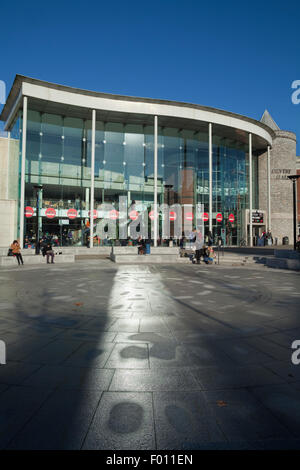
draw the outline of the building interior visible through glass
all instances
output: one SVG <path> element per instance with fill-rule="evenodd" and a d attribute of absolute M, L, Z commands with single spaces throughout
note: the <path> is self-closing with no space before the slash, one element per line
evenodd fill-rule
<path fill-rule="evenodd" d="M 88 245 L 90 236 L 89 223 L 91 180 L 91 121 L 77 118 L 44 113 L 28 109 L 26 143 L 24 245 L 29 248 L 34 242 L 38 223 L 40 237 L 52 236 L 53 242 L 60 246 L 75 245 Z M 95 194 L 94 209 L 103 203 L 110 203 L 118 210 L 119 196 L 126 196 L 129 207 L 134 200 L 136 210 L 151 210 L 154 198 L 154 127 L 147 125 L 97 121 L 95 139 Z M 208 132 L 200 132 L 195 129 L 186 129 L 158 127 L 158 204 L 203 204 L 204 211 L 209 212 L 209 155 Z M 248 145 L 213 133 L 212 224 L 213 238 L 226 234 L 225 244 L 238 245 L 243 237 L 244 231 L 242 214 L 249 205 Z M 257 154 L 253 151 L 253 207 L 258 207 Z M 11 137 L 20 138 L 22 126 L 22 116 L 21 111 L 11 132 Z M 112 240 L 94 235 L 94 245 L 111 244 Z M 223 217 L 221 222 L 216 221 L 216 215 L 220 212 Z M 159 222 L 159 237 L 161 237 L 161 222 Z M 228 220 L 233 213 L 234 220 Z M 209 230 L 206 221 L 205 232 Z"/>

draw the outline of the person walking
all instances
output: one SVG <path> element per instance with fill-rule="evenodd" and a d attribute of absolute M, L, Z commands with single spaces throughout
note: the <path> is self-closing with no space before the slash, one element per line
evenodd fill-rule
<path fill-rule="evenodd" d="M 197 263 L 198 264 L 200 264 L 201 252 L 203 245 L 203 238 L 202 233 L 199 229 L 196 233 L 195 248 L 195 255 Z"/>
<path fill-rule="evenodd" d="M 271 246 L 272 244 L 273 246 L 273 239 L 272 234 L 270 230 L 268 230 L 268 232 L 266 234 L 267 245 Z"/>
<path fill-rule="evenodd" d="M 23 259 L 22 257 L 20 244 L 18 240 L 14 240 L 10 247 L 12 250 L 13 255 L 17 258 L 18 264 L 18 265 L 22 264 L 23 266 Z"/>
<path fill-rule="evenodd" d="M 296 244 L 296 248 L 300 254 L 300 234 L 298 234 L 298 236 Z"/>
<path fill-rule="evenodd" d="M 47 264 L 50 264 L 49 261 L 50 256 L 51 258 L 51 264 L 53 264 L 54 264 L 54 251 L 53 251 L 51 242 L 49 241 L 46 246 L 46 254 Z"/>

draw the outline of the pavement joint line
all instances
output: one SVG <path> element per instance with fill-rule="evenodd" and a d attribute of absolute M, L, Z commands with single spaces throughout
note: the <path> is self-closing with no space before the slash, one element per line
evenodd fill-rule
<path fill-rule="evenodd" d="M 157 434 L 156 429 L 155 412 L 154 397 L 154 393 L 152 390 L 151 394 L 152 406 L 152 414 L 153 424 L 154 442 L 154 450 L 156 450 L 158 449 L 157 444 Z"/>
<path fill-rule="evenodd" d="M 56 365 L 64 365 L 66 361 L 72 357 L 84 344 L 87 344 L 83 341 L 81 341 L 77 348 L 74 350 L 68 355 L 60 362 Z"/>
<path fill-rule="evenodd" d="M 96 406 L 92 417 L 91 418 L 88 428 L 84 437 L 82 440 L 81 447 L 80 445 L 80 449 L 81 451 L 85 443 L 87 437 L 90 430 L 96 414 L 101 402 L 104 392 L 103 390 L 100 394 L 100 396 L 98 402 Z"/>
<path fill-rule="evenodd" d="M 256 388 L 257 388 L 257 386 L 253 387 L 254 386 L 248 386 L 247 389 L 251 395 L 255 398 L 255 400 L 261 404 L 264 409 L 268 410 L 275 420 L 280 423 L 281 426 L 284 427 L 292 436 L 294 433 L 286 425 L 283 420 L 281 420 L 279 415 L 277 414 L 279 413 L 274 413 L 274 410 L 273 410 L 269 407 L 258 397 L 253 393 L 253 389 Z M 295 434 L 294 438 L 299 439 L 299 436 Z M 281 385 L 283 384 L 278 384 Z"/>

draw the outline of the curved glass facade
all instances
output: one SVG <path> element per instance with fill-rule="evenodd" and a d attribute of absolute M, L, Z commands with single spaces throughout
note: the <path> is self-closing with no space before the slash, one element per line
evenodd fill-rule
<path fill-rule="evenodd" d="M 40 235 L 51 235 L 58 245 L 83 245 L 88 244 L 91 188 L 91 157 L 92 121 L 73 117 L 44 113 L 29 109 L 27 117 L 27 135 L 25 181 L 25 246 L 31 246 L 38 223 Z M 154 127 L 150 125 L 116 122 L 96 121 L 95 150 L 94 204 L 95 210 L 103 202 L 112 204 L 118 210 L 119 196 L 126 196 L 129 206 L 134 202 L 137 210 L 150 209 L 154 199 Z M 177 127 L 158 127 L 158 203 L 189 205 L 203 204 L 205 212 L 209 213 L 209 143 L 208 132 Z M 214 237 L 221 235 L 226 244 L 237 245 L 244 236 L 243 214 L 249 206 L 249 182 L 248 145 L 214 134 L 212 153 L 212 228 Z M 253 187 L 257 192 L 257 160 L 253 153 Z M 258 195 L 253 192 L 253 208 Z M 222 222 L 216 219 L 218 213 L 222 213 Z M 102 244 L 103 240 L 96 239 L 93 243 Z M 205 224 L 208 232 L 208 220 Z"/>

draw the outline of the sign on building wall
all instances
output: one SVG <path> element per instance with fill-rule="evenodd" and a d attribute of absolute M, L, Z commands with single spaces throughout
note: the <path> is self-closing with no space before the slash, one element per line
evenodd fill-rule
<path fill-rule="evenodd" d="M 273 170 L 272 168 L 271 174 L 273 179 L 288 179 L 288 175 L 292 174 L 291 173 L 291 169 L 278 169 L 274 168 Z"/>
<path fill-rule="evenodd" d="M 264 213 L 261 211 L 255 210 L 257 211 L 252 211 L 252 223 L 255 224 L 264 224 Z"/>

